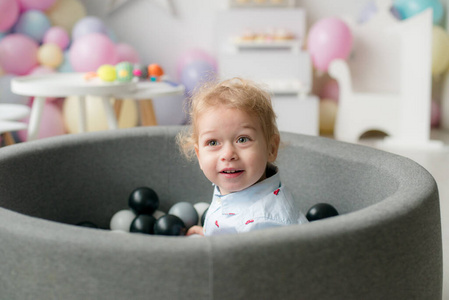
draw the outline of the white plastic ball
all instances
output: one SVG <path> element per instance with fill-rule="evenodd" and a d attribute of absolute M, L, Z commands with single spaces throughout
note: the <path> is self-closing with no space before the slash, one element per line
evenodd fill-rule
<path fill-rule="evenodd" d="M 114 231 L 117 230 L 128 232 L 130 231 L 130 226 L 132 222 L 136 217 L 136 214 L 130 210 L 121 210 L 114 214 L 110 222 L 110 229 Z"/>
<path fill-rule="evenodd" d="M 199 238 L 204 237 L 202 235 L 198 234 L 192 234 L 187 237 L 192 238 Z"/>
<path fill-rule="evenodd" d="M 195 204 L 194 203 L 194 207 L 198 214 L 199 220 L 197 225 L 201 226 L 201 220 L 202 216 L 207 209 L 209 208 L 210 204 L 205 202 L 199 202 Z"/>
<path fill-rule="evenodd" d="M 159 218 L 165 215 L 165 213 L 163 211 L 157 210 L 153 213 L 153 217 L 156 219 L 160 219 Z"/>

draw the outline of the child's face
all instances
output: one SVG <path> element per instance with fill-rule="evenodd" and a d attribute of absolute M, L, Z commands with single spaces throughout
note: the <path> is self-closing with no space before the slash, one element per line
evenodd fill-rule
<path fill-rule="evenodd" d="M 276 159 L 279 140 L 275 138 L 268 148 L 260 123 L 256 117 L 240 110 L 221 106 L 208 109 L 199 116 L 197 120 L 198 142 L 195 146 L 196 155 L 197 155 L 200 167 L 208 179 L 220 188 L 220 192 L 224 195 L 233 192 L 240 191 L 251 186 L 259 181 L 264 179 L 267 162 L 272 162 Z"/>

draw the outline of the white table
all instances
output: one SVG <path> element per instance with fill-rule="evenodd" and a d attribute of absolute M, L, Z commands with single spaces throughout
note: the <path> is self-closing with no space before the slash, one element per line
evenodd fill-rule
<path fill-rule="evenodd" d="M 112 129 L 118 128 L 117 121 L 114 111 L 110 103 L 109 99 L 123 93 L 130 93 L 136 89 L 136 82 L 102 82 L 99 78 L 95 78 L 88 80 L 84 79 L 85 73 L 55 73 L 57 74 L 35 75 L 17 77 L 11 80 L 11 90 L 16 94 L 35 97 L 32 107 L 31 112 L 28 129 L 28 140 L 33 140 L 37 138 L 42 115 L 43 108 L 47 97 L 65 97 L 75 95 L 80 97 L 80 126 L 80 132 L 86 132 L 86 127 L 85 96 L 88 95 L 98 96 L 102 98 L 107 117 L 109 127 Z"/>
<path fill-rule="evenodd" d="M 157 125 L 157 122 L 152 99 L 163 96 L 178 95 L 184 94 L 186 88 L 182 85 L 163 80 L 158 82 L 146 81 L 139 81 L 135 90 L 130 93 L 119 94 L 116 98 L 137 100 L 139 104 L 139 108 L 141 119 L 141 125 L 146 126 L 152 126 Z M 120 113 L 122 101 L 116 101 L 115 109 L 117 117 Z"/>
<path fill-rule="evenodd" d="M 79 96 L 80 106 L 79 124 L 81 133 L 86 131 L 86 116 L 85 95 L 101 96 L 103 102 L 107 117 L 109 128 L 114 129 L 118 129 L 116 113 L 120 114 L 121 101 L 116 101 L 116 109 L 115 113 L 110 103 L 110 98 L 139 100 L 142 121 L 142 125 L 155 125 L 157 124 L 151 99 L 157 97 L 183 94 L 186 87 L 164 80 L 155 82 L 149 81 L 111 82 L 113 83 L 101 81 L 98 77 L 88 80 L 84 79 L 85 73 L 56 73 L 58 74 L 36 75 L 26 76 L 14 78 L 11 83 L 11 88 L 14 93 L 22 95 L 35 97 L 32 108 L 28 129 L 28 140 L 32 140 L 37 138 L 40 123 L 43 109 L 46 97 L 56 97 Z"/>
<path fill-rule="evenodd" d="M 21 120 L 29 116 L 30 112 L 30 108 L 26 105 L 20 104 L 18 104 L 0 103 L 0 120 L 4 120 L 13 121 Z"/>

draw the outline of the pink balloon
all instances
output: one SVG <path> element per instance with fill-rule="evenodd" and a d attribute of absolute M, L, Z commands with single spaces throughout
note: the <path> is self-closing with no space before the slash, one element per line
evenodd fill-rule
<path fill-rule="evenodd" d="M 338 82 L 334 79 L 328 79 L 324 84 L 321 90 L 320 89 L 319 97 L 322 99 L 330 99 L 335 101 L 338 102 L 339 98 L 339 87 Z"/>
<path fill-rule="evenodd" d="M 18 3 L 17 0 L 0 0 L 0 32 L 4 32 L 9 30 L 14 24 L 19 16 L 20 8 Z"/>
<path fill-rule="evenodd" d="M 59 26 L 53 26 L 46 32 L 43 38 L 43 43 L 53 43 L 58 45 L 61 49 L 62 50 L 66 49 L 70 42 L 70 38 L 66 30 L 63 28 Z"/>
<path fill-rule="evenodd" d="M 123 43 L 120 43 L 116 45 L 116 49 L 118 57 L 118 63 L 126 61 L 131 63 L 135 63 L 136 64 L 140 62 L 139 54 L 137 52 L 133 47 L 127 44 Z"/>
<path fill-rule="evenodd" d="M 99 33 L 107 35 L 108 30 L 104 23 L 100 18 L 92 16 L 88 16 L 81 19 L 76 22 L 72 29 L 72 39 L 75 40 L 85 35 L 95 33 Z"/>
<path fill-rule="evenodd" d="M 44 66 L 39 65 L 32 69 L 28 74 L 29 75 L 42 75 L 55 73 L 55 70 L 51 68 Z"/>
<path fill-rule="evenodd" d="M 341 20 L 337 18 L 325 18 L 314 24 L 310 30 L 307 41 L 307 45 L 313 64 L 318 70 L 327 71 L 328 67 L 332 60 L 337 59 L 346 59 L 350 53 L 353 40 L 351 32 L 347 25 Z"/>
<path fill-rule="evenodd" d="M 38 49 L 38 44 L 34 40 L 23 34 L 9 34 L 0 41 L 0 65 L 5 72 L 20 75 L 24 75 L 30 72 L 34 67 L 38 65 L 37 55 Z"/>
<path fill-rule="evenodd" d="M 55 136 L 61 135 L 66 133 L 64 126 L 64 122 L 61 110 L 55 105 L 51 102 L 46 102 L 43 110 L 41 122 L 39 130 L 38 137 L 40 139 Z M 19 138 L 23 141 L 27 140 L 27 130 L 23 130 L 18 132 Z M 24 120 L 28 124 L 29 118 Z"/>
<path fill-rule="evenodd" d="M 56 1 L 57 0 L 37 0 L 39 1 L 33 0 L 18 0 L 20 3 L 22 10 L 30 10 L 32 9 L 44 11 L 51 7 Z"/>
<path fill-rule="evenodd" d="M 115 65 L 117 62 L 117 52 L 115 48 L 115 44 L 105 35 L 98 33 L 91 33 L 83 36 L 74 41 L 69 52 L 69 59 L 73 69 L 78 72 L 92 72 L 97 70 L 101 65 L 108 64 Z"/>
<path fill-rule="evenodd" d="M 211 65 L 213 69 L 217 70 L 218 68 L 216 60 L 210 55 L 205 51 L 200 49 L 192 49 L 184 54 L 178 59 L 177 66 L 177 75 L 179 80 L 182 76 L 183 69 L 188 65 L 196 61 L 204 61 Z"/>

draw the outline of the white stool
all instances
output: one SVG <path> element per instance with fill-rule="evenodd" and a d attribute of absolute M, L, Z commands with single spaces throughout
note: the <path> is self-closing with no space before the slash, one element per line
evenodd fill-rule
<path fill-rule="evenodd" d="M 29 107 L 25 105 L 19 104 L 13 104 L 1 103 L 0 106 L 0 120 L 7 120 L 11 121 L 16 120 L 21 120 L 29 116 L 31 111 Z"/>
<path fill-rule="evenodd" d="M 0 134 L 2 138 L 2 142 L 6 145 L 14 144 L 14 140 L 10 133 L 13 131 L 15 131 L 27 129 L 27 124 L 19 121 L 30 115 L 30 109 L 28 106 L 20 104 L 5 104 L 1 103 L 0 106 Z"/>
<path fill-rule="evenodd" d="M 12 121 L 4 121 L 0 120 L 0 135 L 2 139 L 2 141 L 7 147 L 7 145 L 11 145 L 15 143 L 13 138 L 11 134 L 11 132 L 15 131 L 24 130 L 27 128 L 27 124 L 26 124 L 22 122 Z"/>

